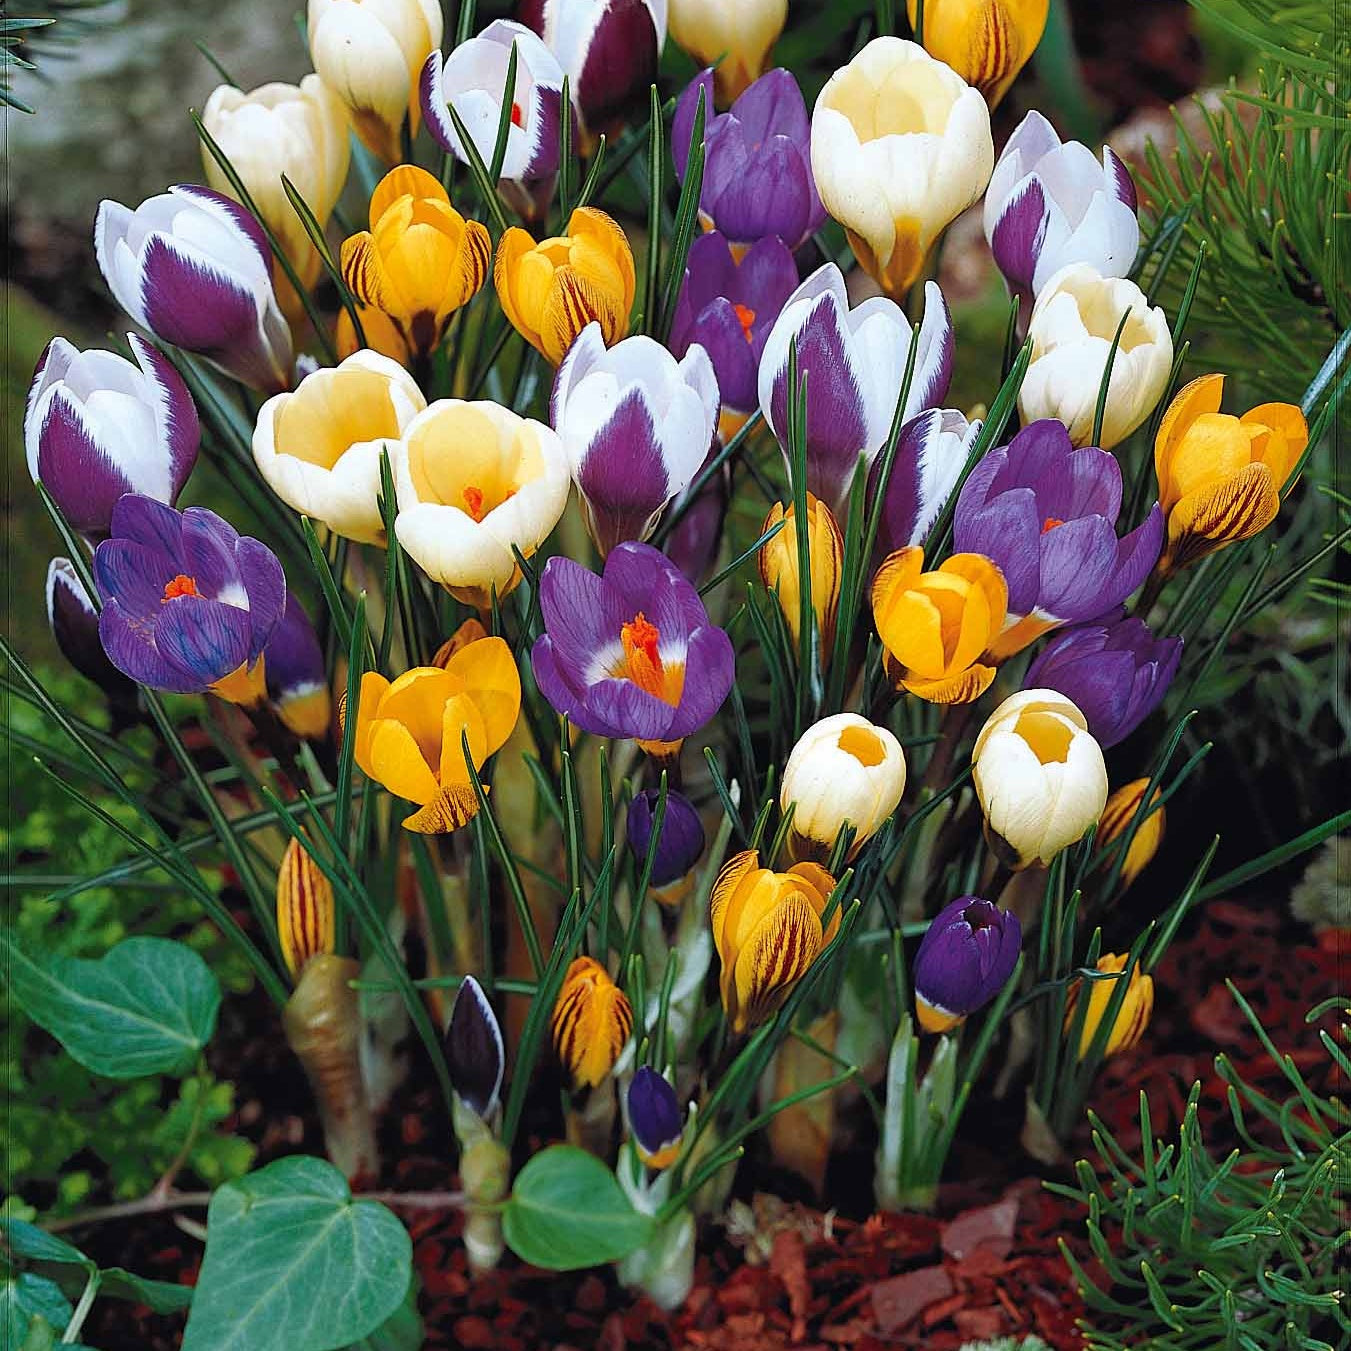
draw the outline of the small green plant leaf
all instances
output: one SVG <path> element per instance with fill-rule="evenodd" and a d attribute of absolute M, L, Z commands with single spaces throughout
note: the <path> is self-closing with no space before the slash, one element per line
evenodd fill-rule
<path fill-rule="evenodd" d="M 42 1276 L 26 1272 L 13 1275 L 0 1282 L 0 1347 L 23 1347 L 34 1319 L 38 1316 L 57 1331 L 65 1330 L 73 1313 L 73 1307 L 56 1283 Z"/>
<path fill-rule="evenodd" d="M 412 1246 L 405 1227 L 380 1203 L 354 1199 L 343 1176 L 327 1162 L 309 1157 L 284 1158 L 217 1191 L 209 1208 L 206 1253 L 183 1343 L 184 1351 L 330 1351 L 359 1341 L 380 1328 L 405 1301 L 412 1277 Z"/>

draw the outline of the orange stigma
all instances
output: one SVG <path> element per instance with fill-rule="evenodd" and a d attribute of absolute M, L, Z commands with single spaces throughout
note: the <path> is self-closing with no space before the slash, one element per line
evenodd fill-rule
<path fill-rule="evenodd" d="M 756 311 L 737 303 L 732 306 L 742 328 L 744 337 L 748 343 L 752 341 L 752 329 L 756 316 Z"/>
<path fill-rule="evenodd" d="M 194 578 L 180 573 L 172 579 L 165 585 L 162 600 L 163 604 L 175 598 L 186 595 L 195 596 L 199 594 Z"/>
<path fill-rule="evenodd" d="M 678 705 L 683 685 L 684 666 L 665 667 L 659 651 L 659 631 L 640 611 L 632 621 L 622 626 L 621 637 L 624 653 L 624 663 L 614 674 L 628 679 L 648 693 L 673 706 Z"/>
<path fill-rule="evenodd" d="M 1041 533 L 1044 534 L 1064 524 L 1063 519 L 1052 517 L 1047 517 L 1044 522 L 1041 529 Z"/>
<path fill-rule="evenodd" d="M 510 120 L 512 124 L 518 127 L 523 127 L 523 113 L 520 104 L 513 101 L 511 109 Z"/>
<path fill-rule="evenodd" d="M 462 496 L 470 516 L 477 522 L 482 521 L 484 514 L 484 491 L 471 485 L 463 489 Z"/>

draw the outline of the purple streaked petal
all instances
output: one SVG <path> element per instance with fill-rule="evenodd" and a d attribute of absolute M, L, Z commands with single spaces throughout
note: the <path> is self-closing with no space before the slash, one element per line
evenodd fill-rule
<path fill-rule="evenodd" d="M 275 554 L 258 540 L 246 536 L 239 538 L 235 551 L 235 559 L 241 581 L 248 600 L 250 626 L 249 663 L 253 663 L 266 645 L 282 616 L 285 607 L 287 591 L 284 572 Z"/>
<path fill-rule="evenodd" d="M 689 148 L 701 90 L 704 97 L 706 142 L 714 119 L 714 81 L 712 68 L 707 68 L 692 79 L 678 99 L 673 119 L 671 137 L 672 155 L 678 180 L 683 183 L 688 163 Z"/>
<path fill-rule="evenodd" d="M 719 230 L 735 241 L 756 241 L 768 235 L 776 235 L 795 248 L 812 232 L 813 201 L 810 171 L 798 145 L 781 136 L 774 136 L 750 153 L 729 155 L 730 145 L 720 150 L 719 168 L 725 178 L 710 207 Z"/>
<path fill-rule="evenodd" d="M 553 556 L 546 563 L 540 585 L 541 611 L 550 640 L 550 660 L 567 678 L 579 693 L 585 686 L 586 676 L 599 655 L 618 641 L 621 625 L 634 617 L 625 608 L 624 600 L 596 574 L 575 561 L 562 556 Z M 626 547 L 622 545 L 613 552 L 619 553 Z"/>
<path fill-rule="evenodd" d="M 672 729 L 678 711 L 628 679 L 606 678 L 588 686 L 574 721 L 578 727 L 593 734 L 617 738 L 659 741 L 674 739 L 683 734 Z"/>
<path fill-rule="evenodd" d="M 1160 505 L 1156 502 L 1143 524 L 1119 540 L 1117 555 L 1118 574 L 1113 587 L 1114 594 L 1107 599 L 1109 604 L 1116 604 L 1124 601 L 1142 584 L 1157 562 L 1162 549 L 1164 534 L 1164 518 Z"/>
<path fill-rule="evenodd" d="M 680 701 L 668 728 L 667 737 L 672 740 L 689 735 L 709 722 L 721 707 L 731 689 L 735 676 L 735 654 L 729 637 L 722 629 L 710 625 L 696 630 L 689 639 L 686 654 L 685 679 Z"/>
<path fill-rule="evenodd" d="M 991 559 L 1003 572 L 1008 589 L 1008 609 L 1010 614 L 1025 615 L 1037 605 L 1040 577 L 1038 540 L 1041 522 L 1037 515 L 1035 496 L 1031 489 L 1021 488 L 1002 493 L 978 510 L 963 512 L 959 497 L 960 528 L 954 527 L 954 547 L 957 552 L 982 554 Z"/>
<path fill-rule="evenodd" d="M 1085 620 L 1101 612 L 1105 602 L 1112 603 L 1122 598 L 1110 595 L 1117 566 L 1117 538 L 1111 524 L 1101 515 L 1092 515 L 1070 520 L 1039 535 L 1040 580 L 1036 609 L 1063 621 Z"/>
<path fill-rule="evenodd" d="M 142 255 L 141 302 L 147 326 L 163 341 L 196 352 L 243 350 L 259 346 L 259 308 L 254 292 L 240 275 L 221 266 L 198 252 L 189 252 L 161 232 L 148 238 Z"/>
<path fill-rule="evenodd" d="M 177 570 L 177 562 L 182 552 L 182 514 L 171 507 L 141 494 L 126 494 L 114 505 L 110 525 L 111 536 L 143 544 L 168 556 L 168 560 Z"/>
<path fill-rule="evenodd" d="M 556 712 L 575 721 L 585 687 L 580 678 L 565 670 L 556 659 L 555 646 L 549 635 L 545 634 L 536 640 L 531 653 L 531 665 L 536 684 L 540 692 Z"/>
<path fill-rule="evenodd" d="M 811 131 L 810 119 L 801 90 L 794 75 L 785 68 L 774 68 L 755 80 L 734 102 L 729 115 L 739 123 L 748 144 L 763 143 L 773 136 L 782 136 L 804 147 L 809 144 Z"/>
<path fill-rule="evenodd" d="M 1023 181 L 1003 204 L 991 236 L 990 245 L 996 265 L 1013 291 L 1030 295 L 1037 261 L 1045 236 L 1049 218 L 1045 195 L 1040 179 L 1033 174 Z"/>
<path fill-rule="evenodd" d="M 156 648 L 153 628 L 138 617 L 129 616 L 115 600 L 106 603 L 99 616 L 99 637 L 108 659 L 117 670 L 132 680 L 153 689 L 173 693 L 193 694 L 202 692 L 207 684 L 163 657 Z"/>
<path fill-rule="evenodd" d="M 244 603 L 235 552 L 239 537 L 233 527 L 220 516 L 206 508 L 192 507 L 182 513 L 182 571 L 194 579 L 199 594 L 213 600 L 224 598 L 223 593 L 235 593 L 229 598 L 235 603 Z"/>
<path fill-rule="evenodd" d="M 598 535 L 608 549 L 625 539 L 638 539 L 645 533 L 650 519 L 669 500 L 671 493 L 651 409 L 642 389 L 634 386 L 621 397 L 603 426 L 596 432 L 577 469 L 575 480 L 590 509 Z"/>
<path fill-rule="evenodd" d="M 677 643 L 682 650 L 688 638 L 696 629 L 708 624 L 707 611 L 696 589 L 662 552 L 648 545 L 630 541 L 617 547 L 607 558 L 603 578 L 604 586 L 627 623 L 641 610 L 662 635 L 661 652 L 666 656 L 669 643 Z"/>
<path fill-rule="evenodd" d="M 723 406 L 736 411 L 747 412 L 755 407 L 757 397 L 758 359 L 730 299 L 718 298 L 709 303 L 689 324 L 680 342 L 672 339 L 672 350 L 681 357 L 696 342 L 705 349 L 714 368 Z"/>
<path fill-rule="evenodd" d="M 791 250 L 776 236 L 770 235 L 760 240 L 749 249 L 736 267 L 733 288 L 728 294 L 734 300 L 755 311 L 753 325 L 755 354 L 758 359 L 770 329 L 798 284 L 798 269 Z"/>
<path fill-rule="evenodd" d="M 183 595 L 165 603 L 154 627 L 154 639 L 159 655 L 187 677 L 198 677 L 203 688 L 226 676 L 250 659 L 250 626 L 248 613 L 235 607 L 199 596 Z"/>
<path fill-rule="evenodd" d="M 96 585 L 104 601 L 114 597 L 129 614 L 152 617 L 158 614 L 163 600 L 165 584 L 178 573 L 177 561 L 160 549 L 125 538 L 115 538 L 102 542 L 95 551 L 93 568 Z"/>
<path fill-rule="evenodd" d="M 1138 197 L 1133 178 L 1124 162 L 1108 147 L 1103 148 L 1103 163 L 1109 188 L 1117 199 L 1133 211 L 1138 211 Z"/>

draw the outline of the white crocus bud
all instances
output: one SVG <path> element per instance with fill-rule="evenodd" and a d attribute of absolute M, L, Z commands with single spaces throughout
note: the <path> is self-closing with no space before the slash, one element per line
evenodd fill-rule
<path fill-rule="evenodd" d="M 987 842 L 1000 861 L 1017 870 L 1039 862 L 1048 865 L 1064 849 L 1078 841 L 1101 816 L 1107 800 L 1108 780 L 1101 747 L 1088 731 L 1085 716 L 1071 700 L 1053 690 L 1035 689 L 1013 694 L 992 713 L 977 738 L 972 755 L 974 785 L 984 816 Z"/>

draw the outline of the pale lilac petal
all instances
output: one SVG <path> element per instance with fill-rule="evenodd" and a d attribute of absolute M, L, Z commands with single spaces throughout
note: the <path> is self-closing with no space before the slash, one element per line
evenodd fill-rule
<path fill-rule="evenodd" d="M 586 675 L 600 656 L 617 643 L 622 624 L 635 617 L 618 594 L 604 584 L 601 577 L 571 559 L 556 555 L 546 564 L 540 585 L 541 611 L 550 640 L 550 657 L 579 690 L 584 688 Z M 613 552 L 612 557 L 625 549 L 622 545 Z"/>
<path fill-rule="evenodd" d="M 682 734 L 674 732 L 672 726 L 677 710 L 626 679 L 604 679 L 588 686 L 573 722 L 582 730 L 609 737 L 628 737 L 641 740 L 672 740 Z"/>
<path fill-rule="evenodd" d="M 1040 575 L 1038 541 L 1041 523 L 1037 514 L 1035 495 L 1030 488 L 1018 488 L 1000 494 L 979 509 L 963 511 L 960 497 L 954 529 L 954 548 L 956 552 L 984 554 L 1000 568 L 1008 587 L 1008 609 L 1011 614 L 1022 615 L 1029 613 L 1037 604 Z"/>
<path fill-rule="evenodd" d="M 538 690 L 556 712 L 575 721 L 585 687 L 584 683 L 573 681 L 557 661 L 552 640 L 546 633 L 536 640 L 531 653 L 532 670 Z"/>

